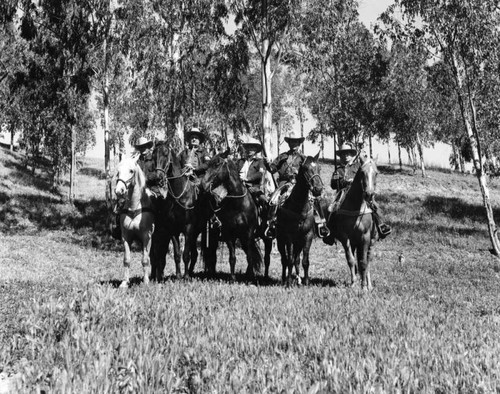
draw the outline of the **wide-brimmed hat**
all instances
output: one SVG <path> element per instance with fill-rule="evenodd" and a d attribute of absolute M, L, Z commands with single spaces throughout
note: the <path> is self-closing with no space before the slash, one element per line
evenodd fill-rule
<path fill-rule="evenodd" d="M 257 151 L 255 152 L 260 152 L 262 149 L 262 145 L 258 139 L 252 137 L 248 137 L 242 142 L 242 146 L 247 150 L 251 150 L 250 149 Z"/>
<path fill-rule="evenodd" d="M 357 154 L 357 150 L 355 148 L 352 143 L 351 143 L 345 142 L 347 143 L 342 144 L 336 153 L 337 155 L 344 154 L 348 154 L 355 155 Z"/>
<path fill-rule="evenodd" d="M 141 136 L 136 142 L 134 145 L 134 148 L 138 149 L 145 148 L 143 149 L 148 149 L 152 147 L 153 145 L 153 141 L 151 140 L 149 140 L 145 137 Z"/>
<path fill-rule="evenodd" d="M 185 137 L 186 141 L 189 141 L 193 136 L 197 137 L 200 141 L 200 143 L 203 143 L 204 142 L 206 138 L 205 136 L 198 128 L 194 127 L 191 130 L 185 133 Z"/>
<path fill-rule="evenodd" d="M 305 139 L 304 137 L 300 136 L 295 133 L 290 133 L 283 139 L 288 143 L 295 143 L 302 144 Z"/>

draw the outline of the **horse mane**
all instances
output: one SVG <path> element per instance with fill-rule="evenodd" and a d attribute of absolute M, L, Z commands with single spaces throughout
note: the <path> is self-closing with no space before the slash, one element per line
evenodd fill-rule
<path fill-rule="evenodd" d="M 140 188 L 141 190 L 145 189 L 146 185 L 146 178 L 144 173 L 138 163 L 136 162 L 134 170 L 135 170 L 135 178 L 136 186 Z"/>

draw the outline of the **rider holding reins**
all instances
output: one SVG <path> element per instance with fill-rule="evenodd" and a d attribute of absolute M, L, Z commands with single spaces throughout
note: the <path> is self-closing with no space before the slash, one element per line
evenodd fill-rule
<path fill-rule="evenodd" d="M 274 238 L 276 230 L 276 217 L 279 206 L 283 203 L 284 199 L 279 198 L 278 196 L 286 196 L 288 192 L 295 183 L 299 169 L 306 159 L 306 156 L 300 152 L 300 148 L 305 138 L 303 137 L 297 137 L 290 134 L 285 139 L 289 146 L 289 151 L 280 154 L 273 162 L 268 163 L 268 170 L 272 173 L 278 173 L 278 187 L 270 198 L 269 223 L 265 234 L 269 237 Z M 327 236 L 329 233 L 318 199 L 314 199 L 315 220 L 317 224 L 318 235 L 321 237 Z"/>
<path fill-rule="evenodd" d="M 362 164 L 360 155 L 351 143 L 344 143 L 336 153 L 340 163 L 332 175 L 330 184 L 332 189 L 337 191 L 334 201 L 329 208 L 332 216 L 339 208 L 353 181 L 355 176 Z M 390 234 L 392 230 L 389 225 L 381 222 L 378 204 L 373 200 L 371 207 L 373 217 L 380 239 L 383 239 Z M 333 246 L 334 241 L 333 234 L 323 238 L 323 242 Z"/>

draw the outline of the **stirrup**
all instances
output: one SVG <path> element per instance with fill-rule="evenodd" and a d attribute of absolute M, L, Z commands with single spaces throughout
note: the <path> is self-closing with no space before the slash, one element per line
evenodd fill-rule
<path fill-rule="evenodd" d="M 220 229 L 218 228 L 222 227 L 222 223 L 219 218 L 215 215 L 214 214 L 210 220 L 210 226 L 215 229 Z"/>
<path fill-rule="evenodd" d="M 330 231 L 326 225 L 324 224 L 326 223 L 320 223 L 317 228 L 317 233 L 319 238 L 322 238 L 327 237 L 330 235 Z"/>
<path fill-rule="evenodd" d="M 275 238 L 276 236 L 276 226 L 275 222 L 271 222 L 273 221 L 269 222 L 267 227 L 265 231 L 264 232 L 264 236 L 268 238 Z"/>
<path fill-rule="evenodd" d="M 383 223 L 378 226 L 378 230 L 380 238 L 383 239 L 385 238 L 392 233 L 392 230 L 389 225 Z"/>

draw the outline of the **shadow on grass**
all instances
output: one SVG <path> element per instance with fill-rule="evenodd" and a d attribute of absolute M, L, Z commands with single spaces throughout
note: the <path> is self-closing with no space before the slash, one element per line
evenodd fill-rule
<path fill-rule="evenodd" d="M 172 282 L 177 282 L 181 283 L 186 282 L 190 282 L 223 283 L 242 285 L 247 285 L 265 287 L 284 287 L 280 279 L 271 277 L 265 278 L 260 275 L 253 279 L 249 278 L 246 274 L 240 273 L 235 275 L 235 280 L 233 281 L 229 273 L 221 272 L 217 272 L 214 276 L 204 272 L 198 272 L 193 274 L 190 278 L 178 278 L 174 275 L 166 276 L 161 283 Z M 291 287 L 309 287 L 313 286 L 320 287 L 344 287 L 348 284 L 330 279 L 320 278 L 311 278 L 308 286 L 300 285 L 300 286 L 295 282 Z M 120 288 L 121 280 L 115 279 L 107 281 L 101 281 L 100 285 L 109 285 L 115 288 Z M 142 285 L 142 277 L 136 276 L 130 279 L 129 287 L 134 287 Z M 151 284 L 159 284 L 155 281 L 151 281 Z"/>

